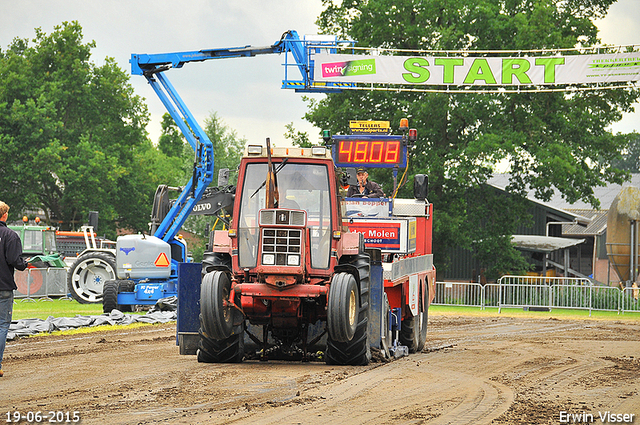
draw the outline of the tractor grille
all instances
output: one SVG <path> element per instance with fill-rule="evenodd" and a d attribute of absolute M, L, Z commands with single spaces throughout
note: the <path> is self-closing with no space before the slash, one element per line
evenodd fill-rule
<path fill-rule="evenodd" d="M 260 225 L 282 225 L 305 226 L 306 222 L 306 213 L 303 211 L 293 211 L 285 209 L 265 209 L 260 212 Z"/>
<path fill-rule="evenodd" d="M 302 230 L 298 229 L 266 228 L 262 230 L 262 264 L 267 265 L 292 266 L 300 266 L 300 259 L 302 243 Z"/>

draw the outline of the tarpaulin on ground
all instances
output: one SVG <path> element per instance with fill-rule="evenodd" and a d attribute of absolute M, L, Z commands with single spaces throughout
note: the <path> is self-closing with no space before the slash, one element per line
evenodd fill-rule
<path fill-rule="evenodd" d="M 33 335 L 44 332 L 62 331 L 84 327 L 91 327 L 103 325 L 126 325 L 138 322 L 143 323 L 165 323 L 177 320 L 177 315 L 176 311 L 161 311 L 154 308 L 145 315 L 131 314 L 127 314 L 123 313 L 118 310 L 113 310 L 108 314 L 86 316 L 78 315 L 74 317 L 61 317 L 55 318 L 50 316 L 46 319 L 23 319 L 12 322 L 7 337 L 10 340 L 20 337 Z"/>

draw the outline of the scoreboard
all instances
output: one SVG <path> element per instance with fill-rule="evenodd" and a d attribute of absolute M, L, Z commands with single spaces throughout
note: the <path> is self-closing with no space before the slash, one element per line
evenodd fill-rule
<path fill-rule="evenodd" d="M 349 135 L 345 136 L 334 136 L 332 142 L 332 156 L 337 167 L 356 167 L 363 166 L 369 168 L 392 168 L 394 167 L 405 168 L 407 160 L 407 146 L 402 136 L 380 135 Z"/>

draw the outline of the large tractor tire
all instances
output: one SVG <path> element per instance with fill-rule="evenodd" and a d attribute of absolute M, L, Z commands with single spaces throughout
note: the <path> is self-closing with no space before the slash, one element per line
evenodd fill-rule
<path fill-rule="evenodd" d="M 199 362 L 214 363 L 234 363 L 241 362 L 244 357 L 244 337 L 243 326 L 234 326 L 233 318 L 234 314 L 233 309 L 228 303 L 231 285 L 228 275 L 222 271 L 213 271 L 206 274 L 202 280 L 201 291 L 200 337 L 199 348 L 197 356 Z"/>
<path fill-rule="evenodd" d="M 231 272 L 232 268 L 231 257 L 228 253 L 222 253 L 206 252 L 203 254 L 202 265 L 202 278 L 208 273 L 218 270 Z"/>
<path fill-rule="evenodd" d="M 116 279 L 116 270 L 115 257 L 109 253 L 103 252 L 89 252 L 80 256 L 71 267 L 67 275 L 67 282 L 68 290 L 72 297 L 77 301 L 84 304 L 91 303 L 101 303 L 103 296 L 103 286 L 106 281 Z"/>
<path fill-rule="evenodd" d="M 109 280 L 104 283 L 103 290 L 103 296 L 102 301 L 104 313 L 109 313 L 113 310 L 116 309 L 122 312 L 132 312 L 132 305 L 120 305 L 117 301 L 117 297 L 120 292 L 133 292 L 133 282 L 128 280 Z"/>
<path fill-rule="evenodd" d="M 428 309 L 424 309 L 420 301 L 420 311 L 418 315 L 403 320 L 401 324 L 401 329 L 399 337 L 400 343 L 408 347 L 410 353 L 414 353 L 422 351 L 426 343 L 426 339 L 428 322 Z"/>
<path fill-rule="evenodd" d="M 233 329 L 233 313 L 232 308 L 228 303 L 231 285 L 228 275 L 221 271 L 215 271 L 206 274 L 203 279 L 201 285 L 201 298 L 200 302 L 201 310 L 201 327 L 204 335 L 210 338 L 218 340 L 223 340 L 231 336 Z"/>
<path fill-rule="evenodd" d="M 201 328 L 200 333 L 201 337 L 197 354 L 197 358 L 198 362 L 209 363 L 241 363 L 244 358 L 244 332 L 242 331 L 232 335 L 226 339 L 220 340 L 215 340 L 204 335 Z"/>
<path fill-rule="evenodd" d="M 117 303 L 118 285 L 117 281 L 109 280 L 104 283 L 103 288 L 103 299 L 102 297 L 103 311 L 105 313 L 110 313 L 112 310 L 117 309 Z"/>
<path fill-rule="evenodd" d="M 349 342 L 353 338 L 358 324 L 359 300 L 360 296 L 355 278 L 351 274 L 342 272 L 335 275 L 332 280 L 328 297 L 327 316 L 327 326 L 328 332 L 334 342 Z"/>
<path fill-rule="evenodd" d="M 355 330 L 351 339 L 347 341 L 340 341 L 346 335 L 350 334 L 349 319 L 345 320 L 339 326 L 333 318 L 331 324 L 327 323 L 328 329 L 327 348 L 325 354 L 325 360 L 327 364 L 349 365 L 367 365 L 371 359 L 371 355 L 368 338 L 368 327 L 370 271 L 370 260 L 368 254 L 360 254 L 346 258 L 346 263 L 352 265 L 357 270 L 360 279 L 359 294 L 356 298 L 357 318 Z M 349 277 L 341 276 L 348 273 L 340 272 L 335 275 L 329 290 L 329 301 L 332 297 L 332 293 L 335 289 L 332 284 L 339 281 L 348 282 L 355 279 L 350 273 Z M 346 305 L 351 306 L 350 283 L 342 283 L 334 295 L 349 295 Z M 328 322 L 330 317 L 335 315 L 328 311 Z"/>

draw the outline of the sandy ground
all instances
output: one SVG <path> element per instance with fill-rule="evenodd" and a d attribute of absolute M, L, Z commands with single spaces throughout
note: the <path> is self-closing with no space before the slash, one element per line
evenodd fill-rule
<path fill-rule="evenodd" d="M 603 423 L 600 416 L 613 413 L 617 423 L 640 423 L 640 320 L 571 320 L 431 315 L 427 347 L 423 352 L 388 363 L 375 363 L 365 367 L 339 367 L 316 363 L 251 361 L 240 364 L 199 364 L 194 356 L 180 356 L 175 343 L 175 324 L 150 326 L 134 330 L 101 332 L 76 336 L 36 337 L 9 342 L 5 355 L 5 377 L 0 379 L 0 421 L 13 420 L 15 411 L 32 415 L 35 422 L 64 422 L 76 412 L 81 424 L 225 424 L 229 423 L 288 424 L 528 424 Z M 42 419 L 36 420 L 35 412 L 42 412 Z"/>

